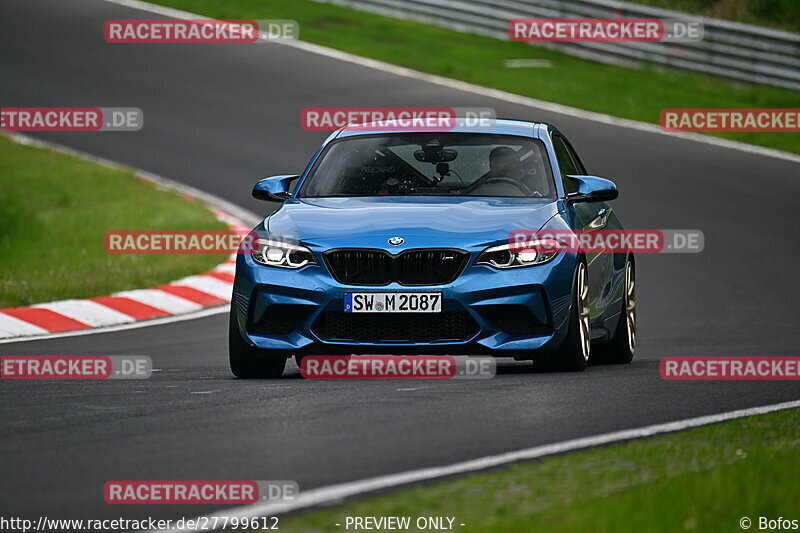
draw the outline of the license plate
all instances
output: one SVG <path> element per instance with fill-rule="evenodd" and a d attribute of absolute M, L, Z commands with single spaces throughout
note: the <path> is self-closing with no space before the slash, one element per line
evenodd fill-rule
<path fill-rule="evenodd" d="M 367 293 L 344 293 L 344 311 L 356 313 L 401 313 L 405 312 L 416 313 L 441 313 L 442 294 L 436 293 L 410 292 L 412 293 L 394 292 L 381 293 L 377 291 Z"/>

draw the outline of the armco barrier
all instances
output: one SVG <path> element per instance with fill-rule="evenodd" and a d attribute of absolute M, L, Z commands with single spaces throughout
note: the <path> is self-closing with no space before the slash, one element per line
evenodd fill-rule
<path fill-rule="evenodd" d="M 697 71 L 737 80 L 800 90 L 800 34 L 614 0 L 315 0 L 320 2 L 338 4 L 391 16 L 416 20 L 457 30 L 508 39 L 508 21 L 517 18 L 602 18 L 617 17 L 675 19 L 701 22 L 704 27 L 704 39 L 698 42 L 598 43 L 535 43 L 542 46 L 590 60 L 630 67 L 636 67 L 649 62 L 673 68 Z"/>

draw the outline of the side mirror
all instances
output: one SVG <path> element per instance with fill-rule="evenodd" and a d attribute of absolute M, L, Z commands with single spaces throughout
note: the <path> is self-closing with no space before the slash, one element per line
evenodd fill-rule
<path fill-rule="evenodd" d="M 568 194 L 566 198 L 567 202 L 571 203 L 586 202 L 600 202 L 613 200 L 618 197 L 618 190 L 615 184 L 610 180 L 596 176 L 580 175 L 569 175 L 566 177 L 577 184 L 577 192 Z"/>
<path fill-rule="evenodd" d="M 292 182 L 300 177 L 299 175 L 277 175 L 259 180 L 255 185 L 252 191 L 252 196 L 256 199 L 279 202 L 283 202 L 291 197 L 290 190 Z"/>

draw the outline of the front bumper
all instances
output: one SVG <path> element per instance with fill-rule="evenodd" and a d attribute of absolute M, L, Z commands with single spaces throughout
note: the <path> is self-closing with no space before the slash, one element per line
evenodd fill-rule
<path fill-rule="evenodd" d="M 506 270 L 474 265 L 476 253 L 472 253 L 466 267 L 457 279 L 451 284 L 409 287 L 394 283 L 381 287 L 364 287 L 341 284 L 332 277 L 325 264 L 307 266 L 297 271 L 264 266 L 254 262 L 249 254 L 238 254 L 232 304 L 242 336 L 250 345 L 263 349 L 284 351 L 293 354 L 361 354 L 368 353 L 478 355 L 513 356 L 515 352 L 539 349 L 558 345 L 566 333 L 576 255 L 567 253 L 560 254 L 552 261 L 544 265 Z M 442 316 L 427 314 L 404 314 L 393 321 L 392 315 L 360 314 L 355 318 L 342 315 L 344 292 L 441 292 L 443 296 Z M 405 339 L 402 329 L 407 327 L 409 332 Z M 444 338 L 435 338 L 441 331 Z"/>

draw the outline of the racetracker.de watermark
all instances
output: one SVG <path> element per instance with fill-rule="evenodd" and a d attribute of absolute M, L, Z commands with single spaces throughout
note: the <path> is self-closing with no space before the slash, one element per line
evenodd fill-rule
<path fill-rule="evenodd" d="M 510 251 L 518 253 L 637 253 L 700 253 L 704 248 L 704 233 L 698 229 L 679 230 L 671 229 L 627 230 L 613 230 L 595 229 L 591 230 L 513 230 L 508 238 Z"/>
<path fill-rule="evenodd" d="M 253 253 L 259 248 L 257 233 L 248 231 L 218 230 L 207 231 L 199 230 L 180 230 L 164 231 L 148 230 L 146 231 L 109 231 L 104 234 L 103 245 L 108 254 L 216 254 Z"/>
<path fill-rule="evenodd" d="M 290 40 L 299 38 L 299 25 L 297 21 L 288 19 L 272 20 L 221 20 L 199 19 L 192 20 L 162 19 L 113 19 L 105 22 L 103 26 L 103 35 L 106 42 L 117 44 L 123 43 L 204 44 L 231 44 L 236 43 L 241 44 L 270 42 L 278 40 Z"/>
<path fill-rule="evenodd" d="M 490 128 L 494 125 L 496 117 L 494 109 L 488 108 L 437 107 L 319 107 L 302 109 L 300 116 L 301 128 L 308 131 L 334 131 L 346 126 L 352 129 L 362 131 L 393 130 L 434 131 L 451 130 L 457 127 L 464 127 L 477 129 Z"/>
<path fill-rule="evenodd" d="M 118 107 L 89 108 L 83 107 L 1 107 L 0 112 L 0 131 L 70 131 L 77 132 L 100 131 L 138 131 L 143 127 L 144 119 L 142 110 L 138 108 Z"/>
<path fill-rule="evenodd" d="M 669 20 L 653 18 L 519 18 L 510 20 L 508 24 L 508 34 L 511 40 L 521 42 L 693 42 L 702 41 L 704 34 L 703 24 L 699 21 L 679 20 Z"/>
<path fill-rule="evenodd" d="M 67 379 L 92 380 L 115 379 L 145 379 L 150 377 L 152 373 L 152 360 L 147 356 L 134 355 L 116 356 L 95 355 L 91 356 L 68 356 L 64 355 L 28 356 L 7 355 L 0 357 L 0 379 L 7 380 L 34 379 Z"/>
<path fill-rule="evenodd" d="M 105 483 L 103 489 L 103 497 L 106 503 L 113 504 L 250 504 L 262 501 L 292 501 L 300 494 L 297 482 L 289 480 L 121 480 L 112 480 Z"/>
<path fill-rule="evenodd" d="M 659 373 L 664 380 L 800 380 L 800 357 L 717 356 L 713 357 L 666 357 L 661 359 L 659 365 Z"/>
<path fill-rule="evenodd" d="M 677 108 L 673 109 L 663 109 L 660 114 L 660 125 L 663 130 L 671 132 L 800 132 L 800 109 L 796 108 L 754 108 L 750 109 L 722 108 Z"/>
<path fill-rule="evenodd" d="M 413 356 L 391 355 L 364 355 L 360 356 L 314 355 L 301 357 L 300 368 L 302 376 L 309 379 L 487 379 L 496 375 L 496 360 L 491 357 L 444 356 L 418 355 Z"/>

